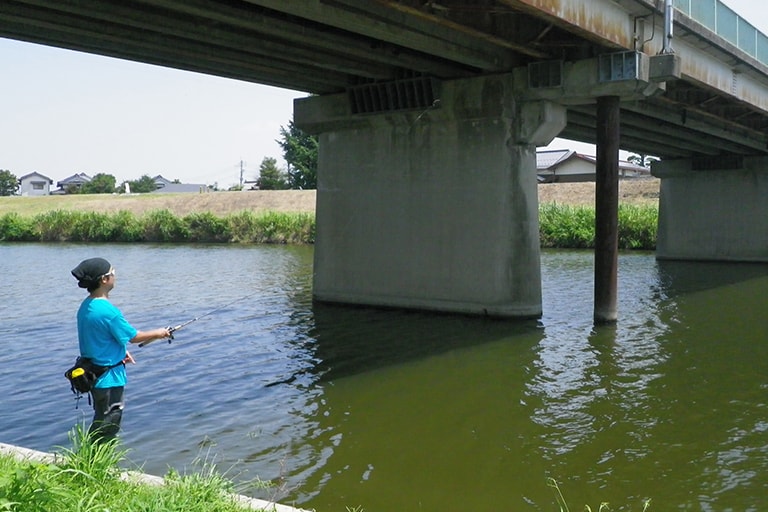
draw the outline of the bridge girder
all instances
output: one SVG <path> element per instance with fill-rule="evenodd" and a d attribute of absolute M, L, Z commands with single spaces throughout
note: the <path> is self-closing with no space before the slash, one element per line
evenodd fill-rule
<path fill-rule="evenodd" d="M 435 3 L 418 0 L 164 0 L 5 0 L 0 3 L 0 36 L 320 94 L 342 93 L 359 84 L 384 82 L 417 76 L 444 80 L 510 72 L 533 62 L 552 60 L 572 62 L 613 51 L 637 49 L 653 56 L 661 47 L 661 14 L 652 0 L 441 0 Z M 622 106 L 626 119 L 622 123 L 622 149 L 673 158 L 715 153 L 768 154 L 768 68 L 685 16 L 677 13 L 674 48 L 681 61 L 681 80 L 668 82 L 665 93 Z M 593 104 L 571 108 L 573 119 L 562 136 L 595 143 L 595 136 L 591 128 L 595 116 Z"/>

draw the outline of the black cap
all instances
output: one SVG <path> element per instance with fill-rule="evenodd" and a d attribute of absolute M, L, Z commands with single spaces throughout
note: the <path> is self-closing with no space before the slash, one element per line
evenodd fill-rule
<path fill-rule="evenodd" d="M 106 259 L 97 257 L 84 260 L 70 272 L 78 281 L 78 286 L 82 288 L 86 288 L 91 284 L 95 283 L 103 276 L 109 272 L 111 268 L 111 264 Z"/>

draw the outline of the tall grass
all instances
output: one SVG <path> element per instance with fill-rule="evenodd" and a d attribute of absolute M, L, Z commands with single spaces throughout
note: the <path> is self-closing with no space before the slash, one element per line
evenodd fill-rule
<path fill-rule="evenodd" d="M 0 217 L 0 241 L 85 242 L 220 243 L 263 244 L 314 244 L 316 233 L 315 215 L 311 213 L 287 213 L 269 212 L 256 214 L 250 211 L 244 211 L 219 217 L 207 212 L 195 213 L 180 217 L 167 210 L 154 210 L 138 217 L 129 212 L 106 213 L 54 210 L 29 218 L 11 212 Z M 541 246 L 547 248 L 568 248 L 583 249 L 594 248 L 595 226 L 595 211 L 593 207 L 565 205 L 547 202 L 539 207 L 539 218 Z M 620 249 L 654 250 L 656 245 L 658 210 L 656 206 L 638 206 L 621 204 L 618 213 L 618 243 Z"/>
<path fill-rule="evenodd" d="M 238 503 L 232 483 L 216 471 L 215 466 L 207 464 L 201 471 L 187 475 L 172 471 L 167 475 L 163 486 L 152 486 L 124 477 L 125 473 L 117 465 L 125 459 L 126 452 L 119 449 L 115 442 L 94 445 L 79 427 L 69 436 L 75 447 L 63 450 L 60 462 L 50 463 L 18 460 L 8 455 L 0 455 L 0 511 L 50 512 L 57 511 L 98 512 L 123 510 L 177 512 L 236 512 L 253 511 L 253 509 Z"/>
<path fill-rule="evenodd" d="M 314 243 L 315 237 L 315 219 L 313 214 L 301 213 L 292 214 L 272 212 L 257 215 L 249 211 L 244 211 L 227 217 L 231 233 L 231 241 L 245 243 Z"/>
<path fill-rule="evenodd" d="M 315 243 L 315 219 L 312 213 L 283 213 L 269 212 L 258 214 L 246 211 L 219 217 L 207 212 L 195 213 L 180 217 L 167 210 L 154 210 L 138 217 L 130 212 L 103 213 L 61 210 L 55 210 L 24 218 L 16 213 L 8 213 L 0 216 L 0 241 L 81 242 L 129 242 L 184 243 L 192 242 L 221 243 L 299 244 Z"/>
<path fill-rule="evenodd" d="M 553 489 L 557 504 L 561 512 L 570 512 L 570 509 L 555 478 L 547 477 L 547 486 Z M 603 502 L 599 504 L 598 512 L 610 512 L 611 510 L 608 502 Z M 647 499 L 643 501 L 642 512 L 646 512 L 650 505 L 652 499 Z M 585 505 L 584 510 L 586 512 L 592 512 L 592 508 L 589 505 Z"/>
<path fill-rule="evenodd" d="M 594 248 L 595 238 L 595 208 L 587 206 L 572 206 L 553 203 L 547 203 L 539 207 L 540 240 L 541 246 L 547 248 Z M 658 210 L 657 206 L 640 206 L 620 204 L 618 211 L 618 249 L 651 250 L 656 249 Z"/>

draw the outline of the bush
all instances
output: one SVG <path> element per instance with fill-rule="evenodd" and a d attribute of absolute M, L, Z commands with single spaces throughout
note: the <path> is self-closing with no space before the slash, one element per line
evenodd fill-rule
<path fill-rule="evenodd" d="M 113 227 L 115 236 L 113 241 L 120 242 L 138 242 L 144 240 L 144 226 L 135 215 L 128 211 L 120 211 L 112 215 L 111 220 Z"/>
<path fill-rule="evenodd" d="M 90 212 L 73 212 L 72 219 L 72 223 L 69 240 L 75 242 L 108 242 L 115 239 L 115 228 L 110 216 L 102 213 Z"/>
<path fill-rule="evenodd" d="M 294 214 L 270 212 L 260 215 L 256 215 L 249 211 L 244 211 L 227 217 L 233 241 L 243 243 L 276 243 L 280 244 L 293 243 L 313 243 L 315 234 L 315 220 L 314 215 L 305 213 Z"/>
<path fill-rule="evenodd" d="M 539 207 L 540 227 L 540 245 L 545 248 L 555 248 L 592 249 L 595 245 L 595 207 L 562 205 L 555 203 L 545 203 Z M 620 204 L 618 211 L 618 249 L 652 250 L 656 247 L 658 208 L 654 206 L 639 206 Z"/>
<path fill-rule="evenodd" d="M 633 249 L 652 250 L 656 248 L 658 225 L 658 208 L 654 206 L 619 205 L 618 216 L 618 229 L 619 247 L 623 249 Z"/>
<path fill-rule="evenodd" d="M 23 217 L 13 211 L 0 217 L 0 241 L 31 241 L 39 238 L 35 232 L 32 219 Z"/>
<path fill-rule="evenodd" d="M 184 222 L 178 217 L 168 210 L 155 210 L 147 213 L 142 219 L 144 226 L 144 240 L 150 242 L 180 242 L 187 241 L 190 235 L 189 230 Z"/>
<path fill-rule="evenodd" d="M 551 248 L 594 248 L 595 231 L 594 227 L 595 221 L 595 209 L 591 207 L 580 207 L 550 203 L 541 205 L 539 209 L 540 225 L 540 242 L 542 247 Z"/>
<path fill-rule="evenodd" d="M 229 242 L 232 238 L 230 229 L 230 225 L 227 220 L 216 216 L 209 212 L 202 213 L 193 213 L 183 218 L 183 222 L 186 224 L 189 234 L 189 242 Z"/>
<path fill-rule="evenodd" d="M 78 214 L 77 212 L 62 210 L 54 210 L 34 216 L 35 231 L 39 236 L 39 240 L 45 242 L 55 242 L 68 241 L 72 240 Z"/>

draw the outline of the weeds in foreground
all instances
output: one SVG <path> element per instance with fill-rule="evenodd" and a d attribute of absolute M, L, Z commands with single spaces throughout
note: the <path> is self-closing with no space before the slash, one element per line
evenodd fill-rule
<path fill-rule="evenodd" d="M 186 476 L 172 470 L 166 477 L 166 486 L 151 486 L 126 479 L 118 466 L 127 453 L 118 449 L 115 443 L 93 444 L 81 428 L 77 428 L 70 436 L 74 448 L 62 450 L 63 462 L 45 463 L 28 460 L 20 461 L 8 455 L 0 455 L 0 511 L 20 511 L 39 512 L 71 510 L 82 512 L 102 512 L 106 510 L 161 510 L 165 512 L 245 512 L 254 510 L 238 503 L 233 493 L 233 484 L 217 472 L 215 466 L 206 462 L 201 471 Z"/>
<path fill-rule="evenodd" d="M 566 502 L 557 482 L 554 478 L 548 477 L 547 480 L 547 486 L 553 489 L 555 494 L 556 500 L 561 512 L 571 512 Z M 603 502 L 599 505 L 598 512 L 610 512 L 610 510 L 608 502 Z M 650 505 L 651 499 L 646 499 L 643 503 L 642 512 L 646 512 Z M 592 512 L 590 505 L 585 505 L 584 512 Z"/>

